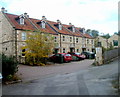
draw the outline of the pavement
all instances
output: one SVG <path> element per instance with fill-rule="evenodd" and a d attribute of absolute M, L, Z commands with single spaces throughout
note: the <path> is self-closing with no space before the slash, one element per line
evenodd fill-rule
<path fill-rule="evenodd" d="M 60 65 L 53 66 L 53 69 L 50 67 L 52 66 L 44 67 L 41 68 L 47 68 L 48 71 L 44 71 L 45 69 L 44 70 L 39 72 L 39 77 L 37 77 L 32 74 L 33 76 L 31 79 L 27 80 L 24 77 L 28 74 L 23 73 L 22 77 L 24 78 L 24 81 L 22 83 L 7 85 L 3 86 L 3 90 L 2 91 L 3 95 L 118 95 L 115 93 L 115 89 L 112 86 L 111 81 L 117 77 L 118 75 L 118 61 L 117 59 L 112 62 L 108 64 L 102 66 L 98 66 L 94 67 L 90 66 L 90 65 L 94 60 L 85 60 L 80 62 L 66 63 L 63 66 L 62 64 Z M 37 67 L 30 67 L 34 69 L 34 71 L 32 71 L 31 70 L 33 69 L 29 69 L 33 73 L 34 72 L 35 74 L 41 69 Z M 27 73 L 29 70 L 25 69 Z M 45 72 L 42 74 L 40 74 L 40 72 Z M 29 78 L 30 78 L 30 76 L 26 76 Z M 81 68 L 80 65 L 77 64 L 81 64 Z M 21 73 L 23 72 L 18 71 Z M 89 64 L 87 63 L 91 63 Z M 51 68 L 52 70 L 50 70 Z"/>

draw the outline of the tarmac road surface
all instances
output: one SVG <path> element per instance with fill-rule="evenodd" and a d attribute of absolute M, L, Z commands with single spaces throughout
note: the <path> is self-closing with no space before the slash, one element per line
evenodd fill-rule
<path fill-rule="evenodd" d="M 118 77 L 118 60 L 115 60 L 109 64 L 101 66 L 93 67 L 92 68 L 89 64 L 88 66 L 81 69 L 77 67 L 77 69 L 73 69 L 73 72 L 72 69 L 68 70 L 67 73 L 62 71 L 57 73 L 58 72 L 53 73 L 53 75 L 47 75 L 46 77 L 42 77 L 37 79 L 29 80 L 24 80 L 24 82 L 23 83 L 7 85 L 3 86 L 3 95 L 117 95 L 115 92 L 113 87 L 112 86 L 111 82 L 117 75 Z M 67 65 L 71 64 L 72 62 L 71 63 L 67 63 Z M 83 60 L 89 62 L 88 61 L 90 60 Z M 78 66 L 76 65 L 72 64 L 75 66 Z M 62 67 L 57 66 L 60 68 Z M 85 63 L 83 61 L 81 62 Z M 56 71 L 58 70 L 57 68 Z M 35 78 L 37 77 L 32 77 Z M 90 61 L 92 61 L 91 59 Z"/>

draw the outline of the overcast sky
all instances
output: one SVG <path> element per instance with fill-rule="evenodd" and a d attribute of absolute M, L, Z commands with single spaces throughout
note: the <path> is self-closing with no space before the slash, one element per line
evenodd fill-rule
<path fill-rule="evenodd" d="M 114 32 L 118 32 L 118 1 L 120 0 L 0 0 L 0 7 L 5 7 L 8 13 L 10 13 L 20 15 L 26 12 L 28 13 L 29 17 L 34 18 L 41 19 L 43 15 L 49 20 L 54 21 L 56 21 L 58 18 L 63 24 L 67 24 L 72 23 L 74 26 L 79 27 L 83 27 L 86 29 L 98 30 L 100 34 L 101 33 L 108 33 L 112 35 Z"/>

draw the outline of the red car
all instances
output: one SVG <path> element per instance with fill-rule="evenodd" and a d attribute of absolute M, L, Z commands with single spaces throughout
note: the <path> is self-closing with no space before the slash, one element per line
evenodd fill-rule
<path fill-rule="evenodd" d="M 58 63 L 69 62 L 72 60 L 72 56 L 70 54 L 64 53 L 56 53 L 58 54 L 54 54 L 54 55 L 50 57 L 50 60 L 57 63 L 58 61 Z"/>
<path fill-rule="evenodd" d="M 71 52 L 67 52 L 73 56 L 73 60 L 82 60 L 86 58 L 87 57 L 83 54 Z M 74 58 L 75 57 L 77 58 Z"/>

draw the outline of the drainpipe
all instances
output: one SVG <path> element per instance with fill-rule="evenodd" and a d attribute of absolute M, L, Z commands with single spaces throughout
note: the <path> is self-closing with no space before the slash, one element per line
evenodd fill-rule
<path fill-rule="evenodd" d="M 60 35 L 60 53 L 62 53 L 62 49 L 61 38 L 61 33 Z"/>
<path fill-rule="evenodd" d="M 74 51 L 75 53 L 75 36 L 73 36 L 73 41 Z"/>
<path fill-rule="evenodd" d="M 15 38 L 14 36 L 15 40 L 14 39 L 15 42 L 15 58 L 17 61 L 17 31 L 14 26 L 13 28 L 15 32 Z"/>

